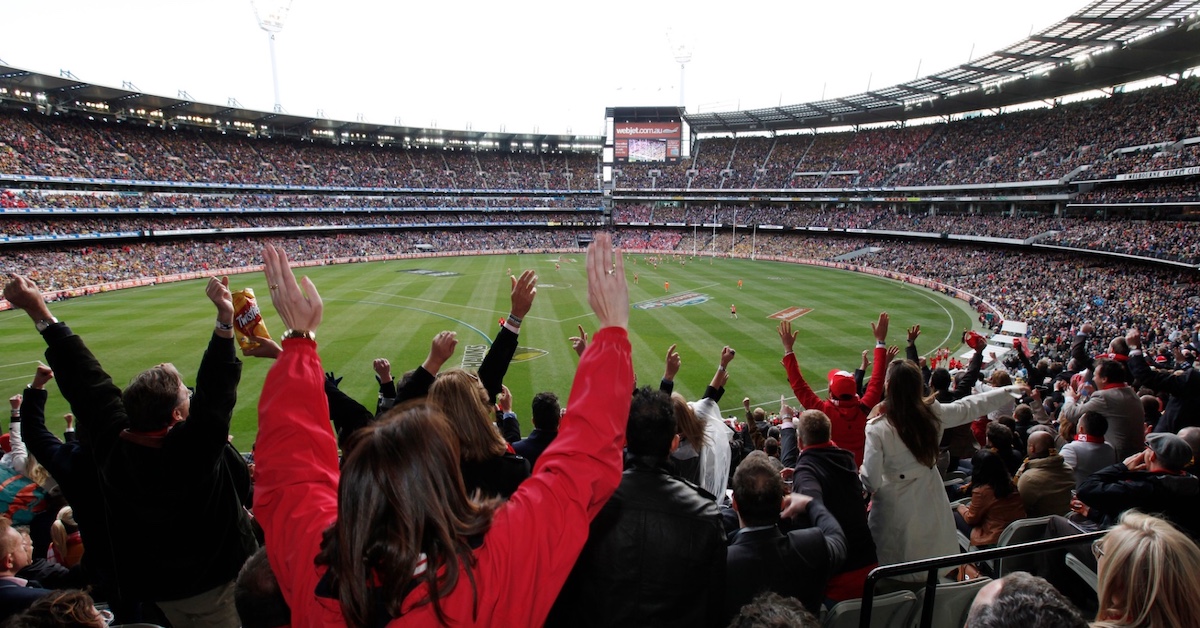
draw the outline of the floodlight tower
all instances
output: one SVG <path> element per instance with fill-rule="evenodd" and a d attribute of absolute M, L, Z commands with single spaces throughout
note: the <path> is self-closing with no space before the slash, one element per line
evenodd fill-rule
<path fill-rule="evenodd" d="M 692 52 L 685 45 L 680 45 L 674 49 L 674 58 L 680 65 L 679 100 L 679 105 L 682 110 L 686 108 L 685 99 L 684 85 L 686 64 L 692 59 Z"/>
<path fill-rule="evenodd" d="M 282 31 L 292 0 L 250 0 L 260 28 L 268 34 L 271 60 L 274 95 L 274 112 L 282 113 L 275 44 L 276 34 Z"/>

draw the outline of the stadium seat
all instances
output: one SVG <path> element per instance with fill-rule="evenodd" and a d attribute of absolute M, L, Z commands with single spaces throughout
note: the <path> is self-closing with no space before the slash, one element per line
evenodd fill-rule
<path fill-rule="evenodd" d="M 1065 554 L 1066 565 L 1088 585 L 1093 591 L 1098 591 L 1098 576 L 1096 572 L 1082 562 L 1074 555 L 1069 552 Z"/>
<path fill-rule="evenodd" d="M 972 604 L 978 592 L 993 580 L 987 576 L 966 581 L 937 584 L 931 628 L 961 628 L 964 624 Z M 913 628 L 920 628 L 923 611 L 923 597 L 917 600 L 908 624 Z"/>
<path fill-rule="evenodd" d="M 914 610 L 918 607 L 918 598 L 912 591 L 902 590 L 873 598 L 871 621 L 871 628 L 883 628 L 910 625 Z M 822 624 L 823 628 L 858 628 L 860 619 L 862 599 L 853 599 L 840 602 L 833 606 L 824 617 Z"/>
<path fill-rule="evenodd" d="M 1010 523 L 1002 533 L 997 543 L 997 548 L 1029 542 L 1046 538 L 1045 528 L 1051 517 L 1042 517 L 1021 519 Z M 1001 577 L 1008 573 L 1019 571 L 1035 573 L 1039 554 L 999 559 L 995 568 L 995 577 Z"/>

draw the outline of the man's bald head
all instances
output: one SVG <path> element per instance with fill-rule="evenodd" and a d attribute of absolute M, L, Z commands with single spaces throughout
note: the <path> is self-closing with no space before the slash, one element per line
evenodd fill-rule
<path fill-rule="evenodd" d="M 1186 442 L 1191 448 L 1196 456 L 1200 456 L 1200 427 L 1190 426 L 1182 429 L 1178 432 L 1178 436 Z"/>
<path fill-rule="evenodd" d="M 1050 450 L 1054 447 L 1055 440 L 1053 435 L 1044 431 L 1038 431 L 1030 434 L 1028 440 L 1028 453 L 1030 458 L 1044 458 L 1050 455 Z"/>

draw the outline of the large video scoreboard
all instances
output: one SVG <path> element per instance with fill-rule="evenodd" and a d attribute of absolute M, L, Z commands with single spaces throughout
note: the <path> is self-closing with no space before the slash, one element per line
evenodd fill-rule
<path fill-rule="evenodd" d="M 615 122 L 614 127 L 614 158 L 618 163 L 633 162 L 676 162 L 681 158 L 682 122 Z"/>

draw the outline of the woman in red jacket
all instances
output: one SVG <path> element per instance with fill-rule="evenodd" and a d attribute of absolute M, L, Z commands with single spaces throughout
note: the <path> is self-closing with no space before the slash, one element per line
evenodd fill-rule
<path fill-rule="evenodd" d="M 336 442 L 330 427 L 323 389 L 323 374 L 314 338 L 324 307 L 313 283 L 305 277 L 303 291 L 292 274 L 285 254 L 269 245 L 264 251 L 265 271 L 273 302 L 288 331 L 283 334 L 283 351 L 268 375 L 259 406 L 260 426 L 256 449 L 256 514 L 264 529 L 269 561 L 291 610 L 292 626 L 373 625 L 541 626 L 586 539 L 589 523 L 620 482 L 624 433 L 634 383 L 627 332 L 629 303 L 621 256 L 613 251 L 609 235 L 599 233 L 588 251 L 588 298 L 601 327 L 582 357 L 558 436 L 539 459 L 538 470 L 503 504 L 469 499 L 460 474 L 458 443 L 445 416 L 434 406 L 417 403 L 396 409 L 350 439 L 339 478 Z"/>

